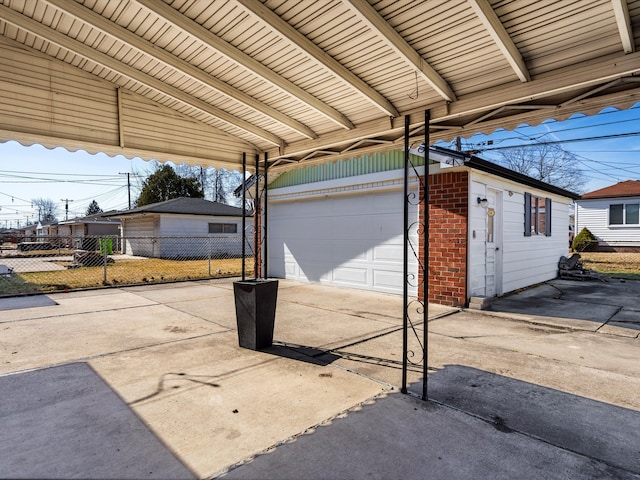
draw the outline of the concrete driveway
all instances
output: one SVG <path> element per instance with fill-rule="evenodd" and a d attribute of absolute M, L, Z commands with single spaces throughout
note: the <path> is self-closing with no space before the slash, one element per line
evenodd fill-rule
<path fill-rule="evenodd" d="M 555 282 L 493 302 L 494 311 L 460 311 L 437 306 L 429 307 L 429 402 L 397 393 L 401 378 L 402 336 L 400 326 L 402 302 L 398 296 L 280 281 L 274 348 L 259 352 L 238 348 L 231 283 L 204 281 L 54 294 L 44 297 L 0 300 L 0 478 L 357 478 L 572 478 L 640 478 L 640 369 L 638 365 L 639 333 L 634 321 L 617 321 L 636 317 L 633 300 L 640 292 L 637 282 L 622 284 L 616 315 L 587 317 L 604 305 L 574 299 L 572 285 Z M 410 368 L 411 392 L 421 392 L 421 368 Z M 571 319 L 554 302 L 572 302 L 581 307 Z M 543 302 L 551 302 L 552 310 L 537 308 Z M 562 287 L 564 299 L 552 297 Z M 613 293 L 601 297 L 610 303 Z"/>

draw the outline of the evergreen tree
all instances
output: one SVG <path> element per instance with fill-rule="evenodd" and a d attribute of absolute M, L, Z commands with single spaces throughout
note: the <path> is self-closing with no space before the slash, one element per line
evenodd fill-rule
<path fill-rule="evenodd" d="M 99 206 L 96 200 L 92 200 L 87 209 L 86 213 L 87 217 L 88 215 L 92 215 L 100 213 L 104 212 L 103 211 Z"/>

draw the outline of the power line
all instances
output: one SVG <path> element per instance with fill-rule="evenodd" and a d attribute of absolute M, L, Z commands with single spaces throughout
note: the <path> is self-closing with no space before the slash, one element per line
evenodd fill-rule
<path fill-rule="evenodd" d="M 0 170 L 0 173 L 30 174 L 39 175 L 70 176 L 68 177 L 79 176 L 88 176 L 97 178 L 98 177 L 105 177 L 109 178 L 120 179 L 117 174 L 109 174 L 111 175 L 103 174 L 90 174 L 86 173 L 80 174 L 69 173 L 67 172 L 63 173 L 51 172 L 29 171 Z"/>
<path fill-rule="evenodd" d="M 543 141 L 537 141 L 533 145 L 551 145 L 558 144 L 582 142 L 597 141 L 608 139 L 622 138 L 640 136 L 640 132 L 629 132 L 631 133 L 614 134 L 595 137 L 587 137 L 561 140 Z M 473 148 L 469 151 L 479 152 L 477 151 L 490 151 L 499 150 L 529 147 L 533 144 L 518 144 L 520 145 L 498 146 L 492 146 Z"/>

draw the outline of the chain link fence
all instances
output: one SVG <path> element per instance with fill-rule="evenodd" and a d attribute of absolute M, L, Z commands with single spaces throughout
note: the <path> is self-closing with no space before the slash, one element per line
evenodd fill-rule
<path fill-rule="evenodd" d="M 629 250 L 629 251 L 604 252 L 598 251 L 588 251 L 578 252 L 585 268 L 593 270 L 597 272 L 606 274 L 614 278 L 618 278 L 632 280 L 640 280 L 640 251 Z"/>
<path fill-rule="evenodd" d="M 242 253 L 242 238 L 238 236 L 213 235 L 204 237 L 132 237 L 102 236 L 75 238 L 71 237 L 4 238 L 0 245 L 0 295 L 14 295 L 113 286 L 120 286 L 189 280 L 237 277 L 241 275 L 243 262 Z M 246 244 L 244 261 L 246 276 L 252 276 L 254 265 L 252 244 Z"/>

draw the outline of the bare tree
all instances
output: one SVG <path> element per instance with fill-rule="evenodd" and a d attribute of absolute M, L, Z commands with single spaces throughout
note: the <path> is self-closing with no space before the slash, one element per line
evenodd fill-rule
<path fill-rule="evenodd" d="M 51 223 L 57 221 L 56 213 L 57 211 L 57 207 L 54 201 L 50 199 L 40 198 L 32 199 L 32 203 L 33 207 L 38 209 L 38 221 L 43 222 Z"/>
<path fill-rule="evenodd" d="M 508 168 L 531 177 L 564 189 L 576 192 L 582 191 L 586 181 L 585 177 L 574 154 L 565 151 L 557 145 L 538 144 L 530 146 L 509 148 L 497 151 L 500 157 L 498 162 Z"/>
<path fill-rule="evenodd" d="M 176 167 L 176 171 L 180 176 L 187 177 L 194 177 L 198 179 L 203 187 L 205 194 L 205 198 L 209 199 L 215 202 L 227 204 L 234 204 L 236 201 L 232 194 L 234 189 L 240 184 L 242 176 L 240 172 L 223 169 L 216 169 L 212 167 L 206 168 L 199 166 L 191 166 L 182 164 Z"/>

